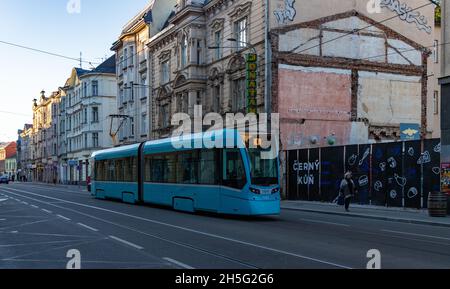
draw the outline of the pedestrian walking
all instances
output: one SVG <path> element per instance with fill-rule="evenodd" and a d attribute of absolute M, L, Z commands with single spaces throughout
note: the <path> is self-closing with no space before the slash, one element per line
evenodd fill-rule
<path fill-rule="evenodd" d="M 350 204 L 357 191 L 356 188 L 354 181 L 352 179 L 352 172 L 348 171 L 344 176 L 344 178 L 341 183 L 340 187 L 340 191 L 341 197 L 345 198 L 344 199 L 344 203 L 345 209 L 348 213 L 349 211 Z"/>

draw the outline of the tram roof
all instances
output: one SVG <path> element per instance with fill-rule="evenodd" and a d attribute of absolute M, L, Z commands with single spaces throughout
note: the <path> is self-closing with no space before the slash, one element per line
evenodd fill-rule
<path fill-rule="evenodd" d="M 151 153 L 162 153 L 174 151 L 179 151 L 197 149 L 206 149 L 204 140 L 214 142 L 218 142 L 224 147 L 227 145 L 226 140 L 230 138 L 234 139 L 233 146 L 244 145 L 244 143 L 240 134 L 238 130 L 230 130 L 226 129 L 224 130 L 220 130 L 209 132 L 205 132 L 182 136 L 146 142 L 144 148 L 144 153 L 148 154 Z"/>
<path fill-rule="evenodd" d="M 149 154 L 191 150 L 201 148 L 206 149 L 204 140 L 215 142 L 217 142 L 226 148 L 228 138 L 234 139 L 233 146 L 236 147 L 244 144 L 243 140 L 238 130 L 233 130 L 225 129 L 209 132 L 205 132 L 177 137 L 162 139 L 153 141 L 149 141 L 144 144 L 144 153 Z M 141 144 L 136 144 L 112 148 L 95 152 L 90 156 L 96 160 L 104 160 L 137 156 Z"/>

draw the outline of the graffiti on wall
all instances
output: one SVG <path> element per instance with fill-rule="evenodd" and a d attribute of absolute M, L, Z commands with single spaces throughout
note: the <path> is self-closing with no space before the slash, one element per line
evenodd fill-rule
<path fill-rule="evenodd" d="M 294 199 L 331 202 L 336 196 L 339 189 L 339 185 L 345 172 L 349 170 L 353 172 L 354 181 L 359 192 L 353 201 L 362 204 L 368 204 L 393 207 L 426 208 L 427 204 L 428 193 L 440 189 L 440 177 L 441 173 L 440 162 L 440 139 L 430 140 L 343 146 L 296 150 L 288 151 L 289 164 L 287 173 L 289 177 L 287 193 L 289 199 Z M 450 164 L 446 174 L 450 169 Z"/>
<path fill-rule="evenodd" d="M 297 12 L 294 6 L 296 0 L 284 0 L 284 7 L 282 7 L 274 11 L 274 15 L 276 16 L 277 21 L 280 25 L 284 25 L 285 24 L 289 21 L 293 22 Z"/>
<path fill-rule="evenodd" d="M 398 14 L 400 19 L 409 23 L 415 23 L 419 30 L 422 30 L 429 34 L 432 32 L 432 27 L 428 25 L 428 21 L 425 16 L 420 14 L 417 10 L 410 7 L 405 3 L 402 3 L 398 0 L 381 0 L 381 8 L 385 7 Z"/>

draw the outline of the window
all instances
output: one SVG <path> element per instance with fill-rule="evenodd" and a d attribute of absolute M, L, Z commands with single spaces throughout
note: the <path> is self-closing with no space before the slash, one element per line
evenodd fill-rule
<path fill-rule="evenodd" d="M 160 111 L 160 118 L 161 128 L 165 128 L 169 127 L 170 119 L 170 115 L 169 104 L 165 104 L 161 106 Z"/>
<path fill-rule="evenodd" d="M 134 137 L 135 133 L 135 124 L 134 119 L 132 116 L 130 119 L 130 137 Z"/>
<path fill-rule="evenodd" d="M 84 147 L 87 148 L 88 148 L 88 134 L 86 134 L 88 133 L 84 134 Z"/>
<path fill-rule="evenodd" d="M 123 105 L 124 101 L 124 89 L 122 88 L 120 88 L 119 93 L 119 107 Z"/>
<path fill-rule="evenodd" d="M 122 73 L 122 71 L 124 67 L 124 56 L 122 55 L 120 56 L 119 71 L 120 69 L 119 75 L 123 74 Z"/>
<path fill-rule="evenodd" d="M 123 67 L 124 69 L 128 67 L 128 49 L 126 48 L 125 47 L 124 52 Z"/>
<path fill-rule="evenodd" d="M 92 81 L 92 96 L 98 96 L 98 81 Z"/>
<path fill-rule="evenodd" d="M 147 94 L 148 88 L 147 83 L 147 79 L 145 74 L 142 74 L 141 77 L 141 90 L 140 88 L 141 92 L 141 99 L 143 98 L 147 98 L 148 92 Z"/>
<path fill-rule="evenodd" d="M 130 82 L 130 90 L 129 88 L 130 92 L 130 101 L 134 101 L 134 87 L 135 87 L 133 82 Z"/>
<path fill-rule="evenodd" d="M 130 46 L 129 53 L 129 59 L 130 65 L 134 65 L 134 46 Z"/>
<path fill-rule="evenodd" d="M 240 151 L 239 149 L 228 149 L 223 151 L 223 183 L 225 186 L 240 189 L 242 189 L 246 182 L 245 170 L 244 167 Z"/>
<path fill-rule="evenodd" d="M 216 47 L 215 52 L 215 60 L 221 59 L 223 55 L 223 50 L 222 45 L 223 47 L 222 40 L 222 31 L 220 30 L 221 31 L 216 31 L 214 37 L 214 46 Z"/>
<path fill-rule="evenodd" d="M 186 92 L 178 94 L 177 101 L 178 101 L 177 106 L 177 112 L 180 113 L 184 113 L 188 114 L 189 110 L 189 105 L 188 94 L 189 93 Z"/>
<path fill-rule="evenodd" d="M 220 85 L 218 85 L 213 87 L 213 111 L 218 113 L 220 112 L 221 104 L 221 89 Z"/>
<path fill-rule="evenodd" d="M 169 82 L 170 80 L 169 62 L 169 60 L 168 60 L 161 63 L 161 84 L 165 84 Z"/>
<path fill-rule="evenodd" d="M 151 164 L 150 168 L 150 172 L 148 175 L 146 172 L 146 176 L 149 177 L 145 182 L 164 183 L 175 183 L 177 179 L 177 171 L 176 167 L 177 159 L 177 154 L 167 154 L 169 155 L 146 156 L 146 165 Z"/>
<path fill-rule="evenodd" d="M 245 83 L 245 78 L 241 78 L 233 81 L 233 95 L 232 102 L 233 100 L 232 106 L 233 112 L 241 112 L 245 111 L 246 107 Z"/>
<path fill-rule="evenodd" d="M 438 63 L 439 61 L 439 42 L 438 40 L 434 40 L 433 54 L 434 62 L 434 63 Z"/>
<path fill-rule="evenodd" d="M 243 18 L 235 23 L 235 38 L 237 42 L 236 45 L 237 49 L 241 49 L 247 47 L 248 37 L 248 23 L 247 18 Z"/>
<path fill-rule="evenodd" d="M 181 68 L 183 68 L 187 65 L 188 51 L 187 53 L 188 47 L 188 41 L 186 36 L 183 36 L 181 44 Z"/>
<path fill-rule="evenodd" d="M 199 171 L 199 183 L 206 185 L 218 185 L 217 174 L 217 150 L 204 150 L 200 152 Z"/>
<path fill-rule="evenodd" d="M 197 61 L 197 65 L 203 64 L 202 63 L 202 44 L 201 40 L 198 40 L 197 45 L 197 56 L 196 54 Z"/>
<path fill-rule="evenodd" d="M 177 155 L 177 184 L 197 184 L 198 170 L 197 165 L 198 167 L 198 158 L 196 152 L 184 152 L 186 153 L 181 153 Z"/>
<path fill-rule="evenodd" d="M 88 109 L 86 108 L 84 108 L 84 118 L 83 122 L 85 125 L 88 121 Z"/>
<path fill-rule="evenodd" d="M 98 148 L 99 146 L 99 134 L 97 133 L 93 133 L 92 136 L 92 145 L 94 148 Z"/>
<path fill-rule="evenodd" d="M 83 97 L 87 97 L 87 84 L 85 81 L 83 84 Z"/>
<path fill-rule="evenodd" d="M 93 107 L 92 110 L 92 123 L 98 123 L 99 121 L 99 112 L 98 107 Z"/>
<path fill-rule="evenodd" d="M 147 135 L 147 114 L 145 113 L 143 113 L 141 117 L 141 135 Z"/>
<path fill-rule="evenodd" d="M 434 91 L 433 102 L 434 114 L 437 115 L 439 114 L 439 91 Z"/>
<path fill-rule="evenodd" d="M 266 185 L 264 186 L 273 185 L 278 185 L 278 162 L 276 158 L 272 159 L 262 159 L 262 152 L 267 152 L 270 150 L 254 149 L 249 149 L 249 155 L 251 167 L 251 172 L 252 184 L 257 185 Z"/>

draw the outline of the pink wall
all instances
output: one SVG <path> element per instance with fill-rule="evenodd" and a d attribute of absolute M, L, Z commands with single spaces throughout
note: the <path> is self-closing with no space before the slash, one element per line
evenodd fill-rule
<path fill-rule="evenodd" d="M 344 144 L 349 140 L 351 129 L 351 72 L 345 73 L 345 71 L 335 73 L 325 72 L 306 72 L 279 68 L 279 110 L 281 121 L 281 141 L 284 149 L 295 148 L 310 146 L 310 136 L 319 136 L 322 142 L 318 145 L 325 145 L 325 138 L 334 133 L 337 140 L 337 144 Z M 301 124 L 303 118 L 305 123 Z"/>

